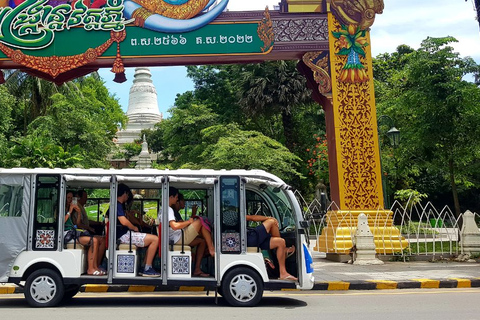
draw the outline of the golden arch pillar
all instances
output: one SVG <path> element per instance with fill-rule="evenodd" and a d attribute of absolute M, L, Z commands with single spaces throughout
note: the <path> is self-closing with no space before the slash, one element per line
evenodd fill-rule
<path fill-rule="evenodd" d="M 326 12 L 328 16 L 329 52 L 307 52 L 298 68 L 306 77 L 310 86 L 313 90 L 313 96 L 324 108 L 326 116 L 331 199 L 334 205 L 326 215 L 326 224 L 317 240 L 316 250 L 329 253 L 342 254 L 349 253 L 353 245 L 352 237 L 355 231 L 358 215 L 364 212 L 368 217 L 369 225 L 374 237 L 377 253 L 386 254 L 402 251 L 408 244 L 393 223 L 393 213 L 385 208 L 383 195 L 379 145 L 373 81 L 372 59 L 370 47 L 370 30 L 376 15 L 383 12 L 383 0 L 343 0 L 315 1 L 287 0 L 282 2 L 283 10 L 290 12 Z"/>

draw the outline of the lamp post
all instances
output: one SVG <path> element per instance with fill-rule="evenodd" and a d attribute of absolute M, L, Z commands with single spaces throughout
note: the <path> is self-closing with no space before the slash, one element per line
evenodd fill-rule
<path fill-rule="evenodd" d="M 382 134 L 385 134 L 390 140 L 393 148 L 395 149 L 398 147 L 400 139 L 400 132 L 397 128 L 393 126 L 393 120 L 390 116 L 386 115 L 380 115 L 377 120 L 379 141 L 380 161 L 381 170 L 382 174 L 382 182 L 384 198 L 384 201 L 387 208 L 390 208 L 390 203 L 389 194 L 387 189 L 388 187 L 387 178 L 383 174 L 383 169 L 381 155 L 381 147 L 382 143 L 380 138 Z M 388 125 L 390 128 L 386 133 L 381 131 L 382 123 L 387 120 L 389 122 Z M 396 181 L 397 167 L 396 169 L 395 153 L 393 154 L 395 165 L 394 163 L 395 177 Z"/>

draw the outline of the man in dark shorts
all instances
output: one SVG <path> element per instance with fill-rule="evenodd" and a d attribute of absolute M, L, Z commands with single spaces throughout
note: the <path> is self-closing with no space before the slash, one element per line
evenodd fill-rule
<path fill-rule="evenodd" d="M 275 218 L 257 215 L 247 215 L 245 220 L 250 221 L 261 222 L 263 223 L 254 229 L 247 232 L 247 246 L 251 247 L 255 246 L 264 250 L 276 249 L 276 253 L 279 266 L 280 280 L 286 280 L 297 281 L 298 279 L 290 274 L 286 271 L 285 262 L 286 258 L 290 256 L 296 251 L 294 246 L 287 248 L 285 240 L 280 235 L 278 222 Z"/>

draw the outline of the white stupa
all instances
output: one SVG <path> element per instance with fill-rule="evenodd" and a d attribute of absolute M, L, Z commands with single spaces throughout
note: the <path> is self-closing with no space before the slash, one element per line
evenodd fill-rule
<path fill-rule="evenodd" d="M 162 121 L 162 115 L 159 111 L 158 105 L 157 94 L 156 90 L 151 78 L 151 73 L 149 68 L 136 68 L 134 76 L 133 84 L 130 90 L 128 108 L 127 112 L 128 122 L 126 128 L 117 132 L 117 145 L 121 146 L 127 143 L 131 143 L 135 140 L 141 138 L 141 130 L 153 128 L 156 123 Z"/>

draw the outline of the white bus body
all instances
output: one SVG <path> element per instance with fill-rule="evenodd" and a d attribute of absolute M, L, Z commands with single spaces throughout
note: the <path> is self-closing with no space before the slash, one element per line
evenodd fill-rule
<path fill-rule="evenodd" d="M 301 209 L 293 193 L 281 179 L 264 171 L 254 170 L 142 170 L 124 169 L 120 170 L 86 169 L 17 169 L 0 169 L 0 283 L 14 283 L 24 286 L 25 296 L 30 305 L 38 307 L 56 306 L 64 299 L 73 297 L 82 285 L 89 284 L 122 285 L 149 285 L 175 288 L 181 286 L 198 286 L 210 290 L 217 290 L 232 306 L 253 306 L 259 302 L 264 290 L 295 289 L 309 290 L 314 284 L 311 254 L 308 249 L 308 225 L 303 219 Z M 106 276 L 91 276 L 86 274 L 86 249 L 79 245 L 72 248 L 63 242 L 66 190 L 100 190 L 107 194 L 103 200 L 97 200 L 99 209 L 102 202 L 117 203 L 116 193 L 119 183 L 124 183 L 137 193 L 136 200 L 144 211 L 147 205 L 155 212 L 168 207 L 168 189 L 172 186 L 191 196 L 185 200 L 198 203 L 204 216 L 213 223 L 213 238 L 215 245 L 215 258 L 205 258 L 204 265 L 211 277 L 196 277 L 192 275 L 192 257 L 188 245 L 181 249 L 172 247 L 168 242 L 167 215 L 162 216 L 159 244 L 160 254 L 155 258 L 157 271 L 161 273 L 160 277 L 148 278 L 137 275 L 143 249 L 118 246 L 115 233 L 117 206 L 111 206 L 107 218 L 109 222 L 108 248 L 105 259 L 107 272 Z M 275 253 L 247 247 L 246 242 L 247 227 L 246 214 L 272 216 L 278 220 L 281 233 L 288 246 L 294 245 L 297 250 L 286 262 L 287 271 L 297 277 L 299 281 L 283 281 L 268 275 L 264 257 L 268 255 L 275 260 Z M 227 211 L 233 211 L 237 214 L 237 225 L 227 225 L 223 218 Z M 148 194 L 153 195 L 147 202 Z"/>

